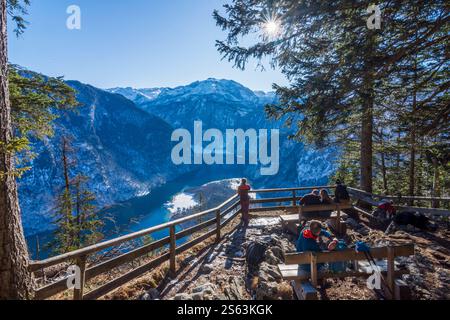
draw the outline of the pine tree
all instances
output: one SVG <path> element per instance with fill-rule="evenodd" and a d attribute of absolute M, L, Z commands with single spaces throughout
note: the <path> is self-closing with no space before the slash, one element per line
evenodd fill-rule
<path fill-rule="evenodd" d="M 74 151 L 71 145 L 71 140 L 67 137 L 63 137 L 61 143 L 61 157 L 62 169 L 65 183 L 60 195 L 57 197 L 55 209 L 55 224 L 57 228 L 55 232 L 55 239 L 51 242 L 50 246 L 56 254 L 60 254 L 76 250 L 97 242 L 104 236 L 101 230 L 103 224 L 96 214 L 95 200 L 95 196 L 87 187 L 88 177 L 78 174 L 71 180 L 70 175 L 75 170 L 76 162 L 71 158 Z"/>
<path fill-rule="evenodd" d="M 0 181 L 0 299 L 30 299 L 32 295 L 33 278 L 28 269 L 28 251 L 23 232 L 17 190 L 17 186 L 14 173 L 15 169 L 13 154 L 14 148 L 8 78 L 7 23 L 7 15 L 10 14 L 17 25 L 16 32 L 21 33 L 25 26 L 21 13 L 24 13 L 24 5 L 28 5 L 28 0 L 21 2 L 17 0 L 0 0 L 0 149 L 0 170 L 1 174 Z"/>
<path fill-rule="evenodd" d="M 26 8 L 29 4 L 29 0 L 1 0 L 0 5 L 1 12 L 0 57 L 0 63 L 1 73 L 0 77 L 1 89 L 0 107 L 2 113 L 0 121 L 2 129 L 0 144 L 2 149 L 0 162 L 1 166 L 0 171 L 1 184 L 0 193 L 0 233 L 6 236 L 0 239 L 0 248 L 8 248 L 0 250 L 0 268 L 1 272 L 0 281 L 0 299 L 30 298 L 32 282 L 31 275 L 27 272 L 28 254 L 26 244 L 24 239 L 17 196 L 17 188 L 15 179 L 28 169 L 26 161 L 33 157 L 30 146 L 32 140 L 39 139 L 53 135 L 52 122 L 55 118 L 54 109 L 70 109 L 76 107 L 75 92 L 59 78 L 49 78 L 8 65 L 7 56 L 7 14 L 15 24 L 14 32 L 19 35 L 25 31 L 26 23 L 23 17 L 26 13 Z"/>
<path fill-rule="evenodd" d="M 62 78 L 56 78 L 46 77 L 37 73 L 21 69 L 18 66 L 10 65 L 9 70 L 9 87 L 11 106 L 11 114 L 15 144 L 16 146 L 14 150 L 17 158 L 16 169 L 17 176 L 28 169 L 28 161 L 34 158 L 34 154 L 31 148 L 31 143 L 35 141 L 50 137 L 54 135 L 53 123 L 58 117 L 58 113 L 69 111 L 73 111 L 80 105 L 76 100 L 75 91 L 64 82 Z"/>
<path fill-rule="evenodd" d="M 199 213 L 206 210 L 206 198 L 203 193 L 204 192 L 199 192 L 198 197 L 198 203 L 193 209 L 193 213 Z M 199 217 L 197 220 L 197 224 L 203 223 L 208 217 Z"/>
<path fill-rule="evenodd" d="M 244 69 L 249 60 L 254 58 L 260 61 L 269 55 L 273 67 L 279 67 L 289 80 L 290 87 L 274 86 L 280 98 L 280 103 L 266 107 L 269 115 L 278 119 L 285 119 L 287 125 L 296 129 L 296 138 L 322 146 L 340 144 L 343 150 L 340 174 L 344 174 L 350 163 L 359 162 L 360 173 L 358 179 L 362 189 L 371 192 L 374 186 L 379 189 L 378 177 L 380 168 L 385 180 L 381 184 L 384 189 L 389 189 L 390 174 L 389 169 L 389 152 L 399 146 L 397 169 L 406 162 L 410 169 L 410 176 L 416 176 L 415 161 L 405 161 L 404 147 L 409 151 L 409 159 L 416 159 L 419 133 L 427 131 L 426 135 L 436 135 L 448 125 L 448 76 L 444 70 L 449 68 L 446 56 L 448 25 L 450 18 L 445 1 L 409 1 L 387 2 L 379 4 L 383 21 L 381 30 L 369 30 L 365 24 L 369 16 L 366 11 L 369 4 L 365 1 L 276 1 L 235 0 L 225 6 L 225 14 L 213 13 L 218 25 L 229 34 L 226 40 L 217 42 L 218 51 L 238 68 Z M 386 140 L 389 134 L 398 131 L 401 145 Z M 264 33 L 264 29 L 268 24 L 279 27 L 276 35 Z M 254 44 L 247 47 L 241 46 L 242 38 L 247 43 L 254 40 Z M 353 182 L 355 165 L 348 174 Z M 415 183 L 411 177 L 409 192 Z M 434 111 L 438 116 L 430 116 Z M 356 155 L 355 148 L 360 149 Z"/>

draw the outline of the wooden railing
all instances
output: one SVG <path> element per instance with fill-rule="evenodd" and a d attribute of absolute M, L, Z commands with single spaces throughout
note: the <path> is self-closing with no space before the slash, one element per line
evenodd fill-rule
<path fill-rule="evenodd" d="M 399 202 L 412 201 L 422 201 L 431 202 L 435 201 L 442 202 L 450 202 L 450 198 L 448 197 L 432 197 L 414 196 L 410 196 L 396 195 L 398 196 L 386 195 L 372 194 L 356 188 L 347 188 L 351 191 L 367 195 L 368 196 L 382 200 L 382 199 L 391 200 Z"/>
<path fill-rule="evenodd" d="M 215 236 L 218 242 L 221 238 L 222 229 L 240 214 L 240 204 L 237 194 L 217 207 L 176 220 L 113 239 L 78 250 L 40 261 L 31 261 L 29 267 L 30 272 L 43 271 L 47 268 L 65 263 L 67 266 L 74 264 L 80 268 L 80 288 L 74 288 L 73 298 L 77 300 L 90 300 L 99 298 L 168 261 L 171 273 L 175 273 L 177 269 L 176 262 L 176 256 L 211 237 Z M 103 251 L 152 234 L 163 230 L 169 230 L 169 236 L 125 253 L 119 256 L 92 266 L 88 266 L 88 258 Z M 253 208 L 253 211 L 273 210 L 279 208 L 296 207 L 301 199 L 300 192 L 315 189 L 331 189 L 335 186 L 323 186 L 321 187 L 311 187 L 289 188 L 254 190 L 249 191 L 253 194 L 286 193 L 292 193 L 289 197 L 258 199 L 251 200 L 251 204 L 284 203 L 290 203 L 286 206 Z M 116 268 L 132 262 L 148 254 L 169 246 L 167 250 L 152 260 L 101 286 L 87 293 L 84 292 L 87 281 Z M 38 289 L 35 292 L 35 299 L 46 299 L 60 293 L 68 290 L 67 282 L 69 275 Z M 177 230 L 178 227 L 189 222 L 215 214 L 213 219 L 198 223 L 182 230 Z M 178 246 L 176 241 L 196 234 L 208 228 L 212 229 Z"/>
<path fill-rule="evenodd" d="M 433 208 L 419 207 L 404 205 L 405 203 L 410 202 L 414 203 L 414 201 L 426 202 L 435 203 L 433 202 L 444 203 L 450 203 L 450 198 L 446 197 L 434 197 L 412 196 L 401 196 L 403 195 L 396 196 L 386 195 L 372 194 L 359 189 L 353 188 L 348 188 L 349 192 L 353 198 L 363 202 L 372 206 L 376 206 L 383 200 L 392 200 L 395 204 L 398 209 L 406 210 L 415 211 L 425 214 L 441 216 L 447 217 L 450 216 L 450 211 L 445 209 Z M 367 212 L 366 212 L 360 208 L 355 208 L 360 212 L 367 215 Z"/>
<path fill-rule="evenodd" d="M 289 205 L 282 205 L 256 208 L 252 208 L 251 211 L 265 211 L 280 210 L 291 207 L 297 207 L 299 204 L 299 202 L 302 198 L 300 194 L 302 192 L 308 191 L 316 189 L 320 190 L 323 189 L 335 189 L 335 186 L 315 186 L 311 187 L 286 188 L 270 189 L 251 190 L 250 193 L 255 194 L 282 193 L 291 193 L 291 196 L 287 197 L 270 198 L 252 199 L 250 204 L 263 204 L 274 203 L 276 204 L 289 203 Z"/>
<path fill-rule="evenodd" d="M 222 238 L 222 229 L 240 214 L 240 206 L 238 194 L 227 200 L 218 207 L 172 221 L 143 230 L 116 238 L 78 250 L 40 261 L 31 261 L 29 267 L 30 271 L 36 273 L 50 267 L 62 264 L 70 265 L 74 264 L 80 268 L 80 288 L 74 288 L 73 298 L 79 300 L 85 299 L 89 300 L 99 298 L 138 277 L 169 261 L 169 270 L 173 273 L 177 271 L 176 256 L 214 236 L 218 242 Z M 260 206 L 249 209 L 254 212 L 279 210 L 298 207 L 302 192 L 315 189 L 334 189 L 336 186 L 318 186 L 314 187 L 286 188 L 253 190 L 249 193 L 263 195 L 281 193 L 288 193 L 290 196 L 251 199 L 251 204 Z M 144 245 L 106 261 L 88 267 L 88 259 L 94 255 L 103 251 L 152 234 L 164 230 L 169 230 L 169 236 Z M 84 292 L 87 281 L 116 268 L 130 263 L 151 253 L 169 247 L 152 260 L 87 293 Z M 35 290 L 35 299 L 46 299 L 60 293 L 68 290 L 67 282 L 69 275 Z M 374 198 L 387 199 L 396 197 L 373 195 L 358 189 L 349 188 L 352 198 L 376 205 Z M 179 230 L 186 223 L 213 215 L 214 217 L 206 221 L 195 221 L 195 225 Z M 177 240 L 196 235 L 197 236 L 177 246 Z M 416 199 L 431 201 L 436 198 L 412 197 Z M 441 201 L 450 201 L 446 198 L 437 198 Z M 265 206 L 271 203 L 276 205 L 272 206 Z"/>
<path fill-rule="evenodd" d="M 240 212 L 240 204 L 237 194 L 217 207 L 212 209 L 208 210 L 137 232 L 129 234 L 81 249 L 44 260 L 30 262 L 29 268 L 30 272 L 37 272 L 62 263 L 74 264 L 80 268 L 79 288 L 74 288 L 74 299 L 79 300 L 85 299 L 89 300 L 98 298 L 168 261 L 172 272 L 176 272 L 176 256 L 215 235 L 218 242 L 221 238 L 221 230 L 231 222 Z M 169 230 L 169 236 L 145 245 L 104 262 L 87 268 L 88 258 L 93 255 L 109 248 L 121 245 L 126 243 L 152 234 L 167 229 Z M 99 275 L 133 261 L 169 245 L 169 250 L 147 263 L 85 294 L 84 289 L 87 281 Z M 67 282 L 68 276 L 34 291 L 36 300 L 45 299 L 68 290 Z M 214 218 L 179 231 L 177 227 L 191 221 L 207 217 L 214 214 Z M 178 246 L 177 240 L 185 238 L 212 226 L 216 226 L 205 233 Z"/>

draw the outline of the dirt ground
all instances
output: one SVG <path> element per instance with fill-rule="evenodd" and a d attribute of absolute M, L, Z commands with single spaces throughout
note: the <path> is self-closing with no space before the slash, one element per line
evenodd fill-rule
<path fill-rule="evenodd" d="M 176 275 L 171 277 L 162 275 L 167 269 L 159 271 L 160 276 L 151 280 L 152 284 L 148 286 L 149 276 L 144 277 L 104 298 L 111 299 L 213 300 L 218 299 L 232 300 L 267 299 L 296 299 L 290 284 L 282 280 L 276 265 L 283 262 L 278 252 L 294 252 L 295 237 L 283 231 L 278 216 L 285 212 L 271 212 L 271 217 L 258 217 L 252 221 L 248 228 L 244 228 L 236 222 L 229 234 L 224 237 L 221 242 L 216 244 L 212 241 L 203 244 L 196 249 L 195 253 L 186 253 L 179 261 L 179 269 Z M 353 242 L 360 239 L 374 247 L 379 246 L 414 243 L 416 247 L 415 257 L 397 258 L 397 261 L 410 272 L 402 277 L 411 289 L 412 299 L 423 300 L 450 300 L 450 231 L 447 223 L 439 223 L 439 229 L 435 232 L 425 232 L 411 228 L 397 231 L 389 236 L 380 230 L 370 229 L 366 223 L 350 221 L 347 240 Z M 347 278 L 340 280 L 328 279 L 319 289 L 319 300 L 375 300 L 384 298 L 366 287 L 366 279 Z M 256 272 L 249 272 L 246 261 L 246 251 L 250 244 L 255 241 L 269 243 L 269 249 L 261 266 Z"/>

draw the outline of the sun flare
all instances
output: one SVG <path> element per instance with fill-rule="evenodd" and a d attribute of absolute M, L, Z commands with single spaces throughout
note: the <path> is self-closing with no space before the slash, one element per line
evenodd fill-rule
<path fill-rule="evenodd" d="M 280 25 L 279 21 L 273 19 L 266 22 L 264 26 L 264 31 L 265 29 L 266 34 L 272 37 L 278 35 L 281 29 L 281 25 Z"/>

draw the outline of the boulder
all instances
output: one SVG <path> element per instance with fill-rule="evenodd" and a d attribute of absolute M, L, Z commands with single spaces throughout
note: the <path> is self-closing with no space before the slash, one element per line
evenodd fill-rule
<path fill-rule="evenodd" d="M 209 293 L 210 292 L 215 292 L 217 290 L 215 285 L 211 283 L 206 283 L 202 285 L 197 287 L 192 290 L 192 293 L 200 293 L 205 292 L 205 291 Z"/>
<path fill-rule="evenodd" d="M 160 292 L 155 288 L 153 288 L 151 289 L 143 295 L 142 294 L 141 300 L 159 300 L 160 294 Z"/>
<path fill-rule="evenodd" d="M 271 249 L 270 249 L 266 251 L 265 256 L 265 261 L 268 263 L 274 265 L 279 264 L 283 261 L 280 258 L 276 257 Z"/>
<path fill-rule="evenodd" d="M 204 300 L 204 296 L 203 292 L 200 292 L 192 294 L 192 300 L 197 301 Z"/>
<path fill-rule="evenodd" d="M 255 296 L 256 300 L 277 300 L 279 295 L 278 284 L 273 282 L 260 282 L 258 286 L 255 291 Z"/>
<path fill-rule="evenodd" d="M 181 301 L 186 301 L 193 300 L 193 298 L 188 294 L 184 293 L 180 293 L 176 295 L 175 294 L 174 300 Z"/>

